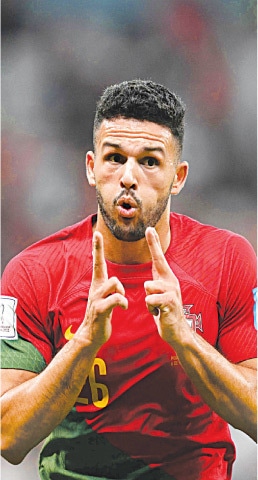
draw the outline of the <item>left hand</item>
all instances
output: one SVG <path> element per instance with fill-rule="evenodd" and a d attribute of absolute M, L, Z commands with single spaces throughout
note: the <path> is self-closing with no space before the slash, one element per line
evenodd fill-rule
<path fill-rule="evenodd" d="M 189 327 L 184 316 L 180 287 L 178 279 L 174 274 L 168 264 L 162 250 L 158 234 L 154 228 L 148 227 L 145 234 L 151 255 L 152 259 L 152 270 L 153 280 L 144 282 L 146 294 L 145 300 L 148 310 L 153 314 L 160 336 L 166 341 L 171 344 L 182 336 L 183 330 Z"/>

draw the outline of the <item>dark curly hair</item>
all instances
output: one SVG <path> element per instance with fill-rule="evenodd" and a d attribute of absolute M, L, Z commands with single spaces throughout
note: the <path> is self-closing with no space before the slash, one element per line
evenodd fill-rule
<path fill-rule="evenodd" d="M 136 80 L 125 81 L 119 84 L 115 84 L 107 87 L 97 103 L 96 112 L 94 122 L 94 142 L 95 140 L 96 132 L 103 120 L 121 117 L 153 122 L 169 128 L 178 141 L 180 153 L 182 150 L 184 131 L 184 121 L 185 107 L 180 98 L 165 87 L 150 80 L 134 79 Z"/>

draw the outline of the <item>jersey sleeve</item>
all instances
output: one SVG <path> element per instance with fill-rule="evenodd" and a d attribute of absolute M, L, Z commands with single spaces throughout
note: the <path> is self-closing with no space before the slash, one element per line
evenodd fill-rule
<path fill-rule="evenodd" d="M 54 356 L 54 349 L 52 341 L 52 330 L 51 319 L 48 312 L 49 284 L 46 273 L 41 265 L 35 262 L 35 258 L 31 260 L 25 257 L 18 256 L 10 261 L 5 270 L 2 277 L 1 296 L 2 314 L 4 314 L 4 308 L 8 299 L 13 299 L 15 303 L 14 319 L 17 324 L 17 330 L 19 337 L 31 343 L 43 358 L 47 365 Z M 6 339 L 9 344 L 17 342 L 17 335 L 15 339 Z M 31 274 L 33 268 L 33 277 Z"/>
<path fill-rule="evenodd" d="M 0 344 L 1 362 L 1 369 L 14 369 L 25 370 L 30 371 L 36 373 L 40 373 L 46 366 L 44 359 L 38 350 L 29 342 L 25 340 L 20 337 L 18 337 L 15 341 L 11 340 L 1 340 Z"/>
<path fill-rule="evenodd" d="M 234 363 L 257 357 L 257 332 L 255 326 L 254 309 L 254 294 L 257 280 L 256 263 L 256 256 L 254 250 L 247 240 L 240 236 L 234 235 L 228 241 L 224 262 L 219 294 L 218 300 L 219 316 L 219 332 L 217 348 L 227 358 Z"/>

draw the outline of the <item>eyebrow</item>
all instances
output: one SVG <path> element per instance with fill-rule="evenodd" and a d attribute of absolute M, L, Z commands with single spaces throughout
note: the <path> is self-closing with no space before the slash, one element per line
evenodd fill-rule
<path fill-rule="evenodd" d="M 163 155 L 164 153 L 164 151 L 162 147 L 153 147 L 147 146 L 143 148 L 144 153 L 145 152 L 150 152 L 154 151 L 161 152 Z M 122 149 L 121 144 L 114 143 L 106 141 L 106 142 L 103 143 L 103 147 L 113 147 L 111 148 Z"/>
<path fill-rule="evenodd" d="M 121 149 L 121 145 L 119 144 L 114 143 L 105 141 L 103 144 L 103 147 L 111 147 L 119 149 Z"/>

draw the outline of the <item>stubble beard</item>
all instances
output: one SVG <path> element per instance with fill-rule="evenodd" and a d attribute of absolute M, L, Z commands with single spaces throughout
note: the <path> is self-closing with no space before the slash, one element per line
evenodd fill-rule
<path fill-rule="evenodd" d="M 136 224 L 131 222 L 127 224 L 122 225 L 118 225 L 112 214 L 107 211 L 103 198 L 100 192 L 96 186 L 96 195 L 99 208 L 100 212 L 105 223 L 108 228 L 112 234 L 116 239 L 121 240 L 127 242 L 135 242 L 145 237 L 146 228 L 150 226 L 155 227 L 165 210 L 168 204 L 169 199 L 171 194 L 171 190 L 163 197 L 160 199 L 155 208 L 150 209 L 147 213 L 143 214 L 138 220 Z M 142 209 L 142 203 L 138 198 L 137 200 L 133 193 L 133 197 L 137 202 L 139 210 Z M 117 199 L 114 199 L 113 206 L 115 207 Z"/>

